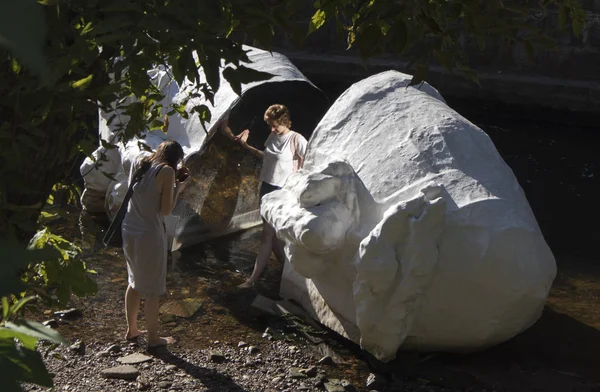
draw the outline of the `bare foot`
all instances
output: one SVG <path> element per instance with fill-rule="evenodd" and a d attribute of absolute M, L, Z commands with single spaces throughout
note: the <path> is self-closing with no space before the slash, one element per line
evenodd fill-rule
<path fill-rule="evenodd" d="M 146 333 L 148 331 L 143 330 L 139 330 L 133 331 L 128 330 L 126 334 L 125 339 L 131 341 L 135 340 L 141 336 L 141 335 Z"/>
<path fill-rule="evenodd" d="M 249 280 L 237 286 L 240 289 L 245 289 L 254 287 L 255 283 L 255 282 Z"/>
<path fill-rule="evenodd" d="M 153 348 L 165 346 L 176 343 L 176 339 L 172 337 L 159 337 L 155 340 L 148 341 L 148 346 L 149 348 Z"/>

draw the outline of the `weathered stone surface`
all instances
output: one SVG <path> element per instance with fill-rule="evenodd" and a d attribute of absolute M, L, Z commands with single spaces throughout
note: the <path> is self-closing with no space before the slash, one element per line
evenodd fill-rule
<path fill-rule="evenodd" d="M 303 169 L 289 177 L 283 189 L 267 194 L 262 200 L 261 214 L 277 231 L 286 244 L 286 261 L 281 284 L 281 297 L 295 299 L 312 316 L 328 327 L 357 343 L 383 361 L 392 360 L 399 347 L 424 351 L 464 351 L 481 349 L 504 341 L 530 327 L 539 317 L 556 272 L 554 258 L 543 237 L 527 201 L 515 177 L 485 133 L 447 106 L 438 92 L 426 83 L 420 88 L 408 87 L 411 76 L 388 70 L 354 85 L 341 95 L 321 121 L 310 139 Z"/>
<path fill-rule="evenodd" d="M 160 312 L 165 315 L 171 315 L 184 318 L 190 318 L 197 314 L 201 309 L 202 305 L 202 301 L 200 299 L 192 298 L 185 298 L 180 300 L 174 300 L 165 302 L 160 308 Z"/>
<path fill-rule="evenodd" d="M 226 359 L 225 355 L 219 351 L 215 350 L 213 350 L 209 352 L 209 357 L 211 361 L 216 362 L 224 362 Z"/>
<path fill-rule="evenodd" d="M 128 356 L 118 358 L 117 361 L 123 364 L 130 364 L 132 365 L 151 361 L 152 357 L 138 353 L 133 353 L 135 354 L 127 355 Z"/>
<path fill-rule="evenodd" d="M 115 367 L 105 369 L 101 371 L 101 375 L 107 378 L 113 378 L 129 380 L 137 378 L 140 373 L 137 368 L 131 365 L 124 365 Z"/>

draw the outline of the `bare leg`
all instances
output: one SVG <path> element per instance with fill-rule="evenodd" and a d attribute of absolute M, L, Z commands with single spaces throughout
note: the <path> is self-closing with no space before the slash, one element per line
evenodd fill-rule
<path fill-rule="evenodd" d="M 140 305 L 141 297 L 141 293 L 135 290 L 130 286 L 128 286 L 126 291 L 125 298 L 125 305 L 126 319 L 128 327 L 125 339 L 132 339 L 140 335 L 140 330 L 139 332 L 137 320 Z"/>
<path fill-rule="evenodd" d="M 272 241 L 272 250 L 276 257 L 278 261 L 282 264 L 284 263 L 285 259 L 285 257 L 284 242 L 278 238 L 275 234 Z"/>
<path fill-rule="evenodd" d="M 273 246 L 273 240 L 275 236 L 275 230 L 268 223 L 263 220 L 263 228 L 261 238 L 261 242 L 256 260 L 255 262 L 254 269 L 248 281 L 238 287 L 247 287 L 253 285 L 259 279 L 267 264 L 270 257 Z"/>
<path fill-rule="evenodd" d="M 145 298 L 145 307 L 144 307 L 147 326 L 148 332 L 148 346 L 161 346 L 176 342 L 172 337 L 160 337 L 158 334 L 158 326 L 159 304 L 159 296 L 149 296 Z"/>

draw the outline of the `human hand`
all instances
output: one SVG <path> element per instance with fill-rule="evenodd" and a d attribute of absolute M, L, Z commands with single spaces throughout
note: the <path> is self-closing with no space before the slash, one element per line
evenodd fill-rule
<path fill-rule="evenodd" d="M 234 138 L 236 139 L 235 140 L 239 142 L 241 145 L 246 144 L 250 131 L 247 129 L 246 129 Z"/>
<path fill-rule="evenodd" d="M 190 171 L 187 167 L 183 166 L 177 170 L 176 174 L 176 178 L 178 182 L 183 184 L 184 183 L 186 182 L 190 175 Z"/>

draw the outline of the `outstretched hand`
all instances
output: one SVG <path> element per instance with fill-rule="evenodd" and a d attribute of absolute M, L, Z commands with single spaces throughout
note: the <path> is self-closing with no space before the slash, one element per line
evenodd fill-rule
<path fill-rule="evenodd" d="M 238 142 L 243 145 L 244 144 L 246 144 L 248 137 L 250 132 L 249 129 L 246 129 L 236 136 L 234 140 Z"/>
<path fill-rule="evenodd" d="M 176 175 L 176 183 L 179 188 L 183 188 L 186 184 L 190 176 L 190 172 L 188 168 L 184 166 L 183 166 L 177 170 Z"/>

